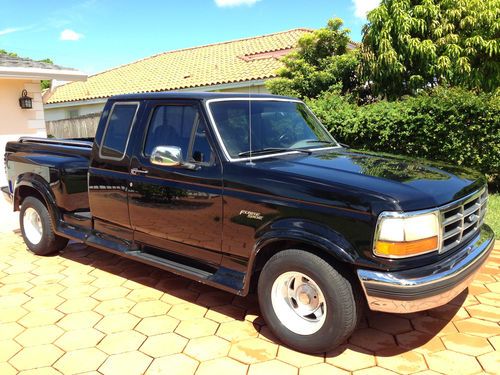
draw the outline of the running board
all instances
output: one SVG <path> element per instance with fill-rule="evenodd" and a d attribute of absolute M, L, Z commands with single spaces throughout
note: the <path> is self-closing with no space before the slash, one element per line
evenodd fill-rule
<path fill-rule="evenodd" d="M 224 267 L 219 267 L 215 272 L 211 272 L 190 266 L 190 265 L 142 251 L 137 248 L 130 242 L 118 239 L 92 231 L 85 231 L 79 228 L 78 229 L 65 223 L 61 223 L 58 227 L 58 232 L 62 235 L 90 246 L 133 260 L 179 275 L 204 284 L 236 294 L 241 295 L 244 293 L 243 286 L 244 274 Z"/>

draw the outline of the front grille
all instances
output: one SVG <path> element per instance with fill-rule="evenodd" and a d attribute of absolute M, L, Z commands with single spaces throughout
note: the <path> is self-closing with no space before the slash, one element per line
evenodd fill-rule
<path fill-rule="evenodd" d="M 451 250 L 473 236 L 478 233 L 480 228 L 483 223 L 487 208 L 487 202 L 488 196 L 487 189 L 483 189 L 463 199 L 445 206 L 440 209 L 442 227 L 442 231 L 440 252 L 442 253 Z"/>

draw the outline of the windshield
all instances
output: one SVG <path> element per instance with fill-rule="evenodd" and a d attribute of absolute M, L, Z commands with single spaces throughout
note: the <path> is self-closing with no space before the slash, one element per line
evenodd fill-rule
<path fill-rule="evenodd" d="M 310 149 L 339 145 L 311 113 L 303 103 L 290 101 L 234 100 L 225 100 L 210 103 L 210 110 L 226 149 L 231 158 L 238 158 L 250 156 L 250 146 L 252 153 L 258 154 L 282 152 L 291 150 Z M 251 112 L 251 129 L 249 129 L 249 116 Z"/>

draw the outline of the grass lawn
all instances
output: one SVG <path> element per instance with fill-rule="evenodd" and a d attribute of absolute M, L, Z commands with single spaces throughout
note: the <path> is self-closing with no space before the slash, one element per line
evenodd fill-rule
<path fill-rule="evenodd" d="M 489 194 L 488 208 L 486 216 L 486 222 L 493 230 L 495 232 L 496 238 L 500 240 L 500 192 L 495 194 Z"/>

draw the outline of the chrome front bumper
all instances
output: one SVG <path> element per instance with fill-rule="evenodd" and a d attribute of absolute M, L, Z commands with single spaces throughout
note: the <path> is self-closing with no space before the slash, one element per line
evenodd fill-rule
<path fill-rule="evenodd" d="M 435 264 L 409 270 L 392 272 L 385 272 L 361 269 L 357 271 L 370 310 L 396 313 L 407 313 L 425 310 L 446 304 L 464 290 L 472 281 L 475 274 L 486 261 L 494 245 L 494 233 L 487 225 L 483 225 L 478 235 L 473 238 L 470 242 L 457 252 Z"/>

